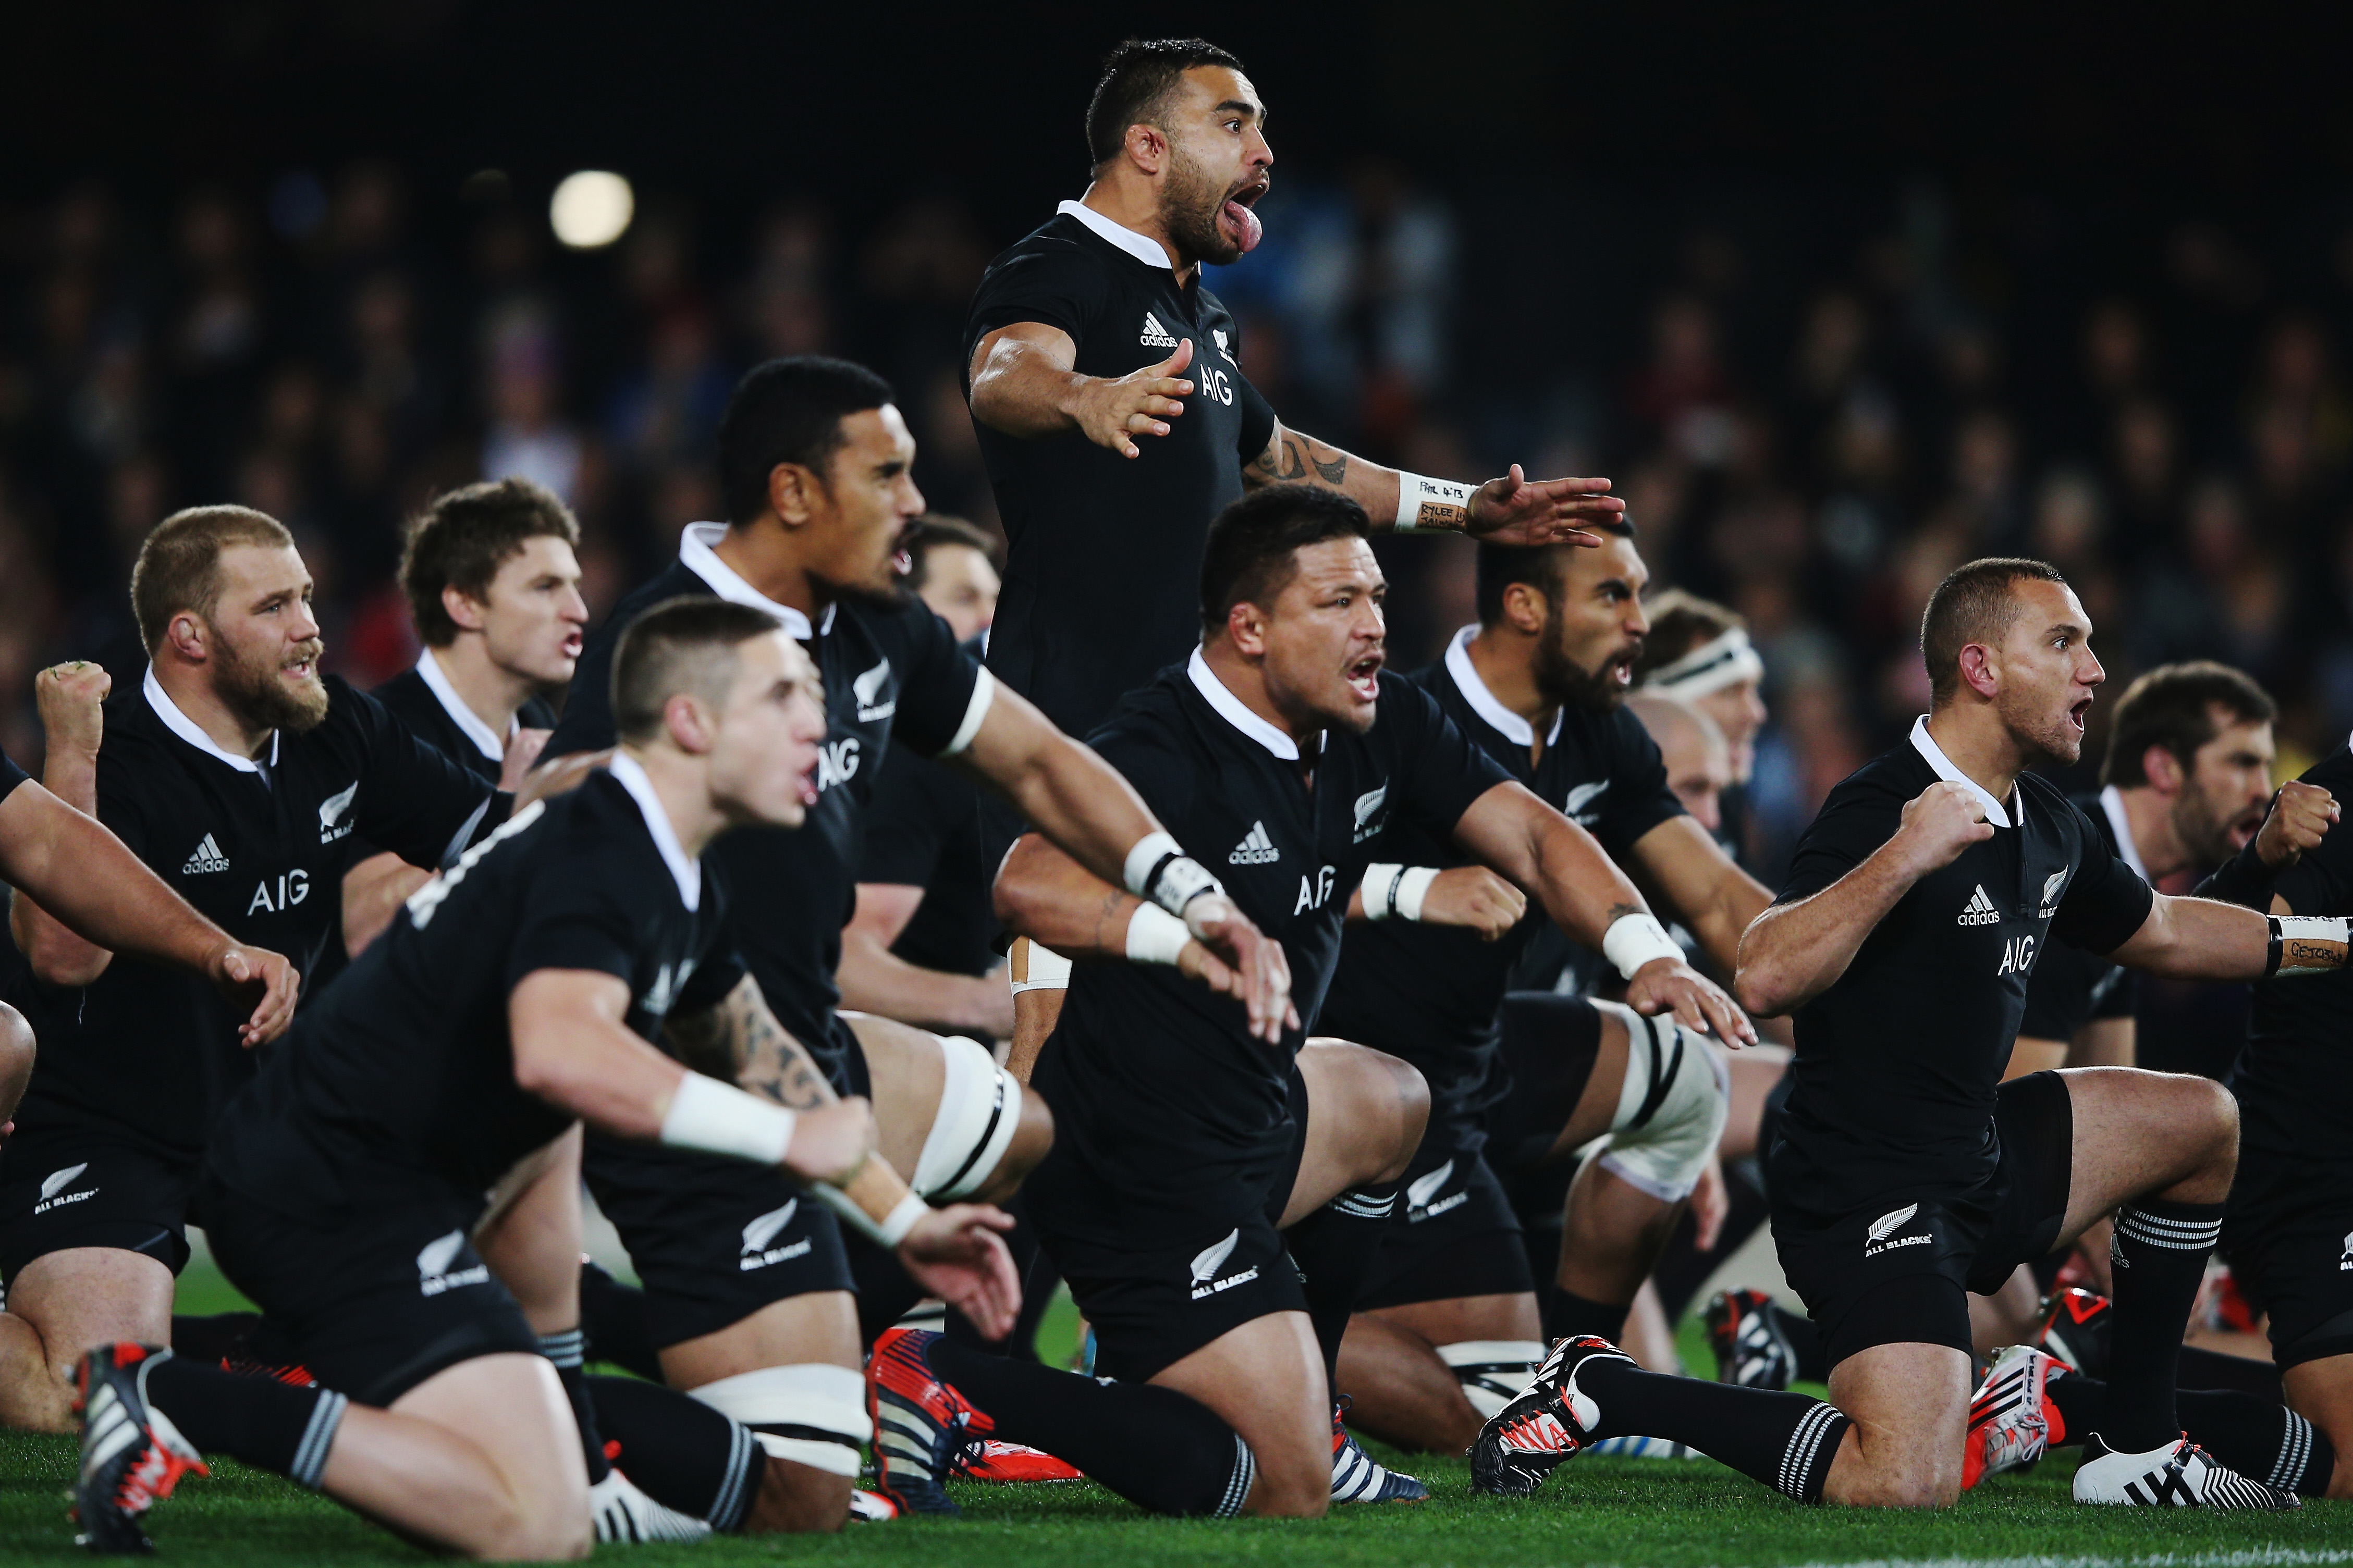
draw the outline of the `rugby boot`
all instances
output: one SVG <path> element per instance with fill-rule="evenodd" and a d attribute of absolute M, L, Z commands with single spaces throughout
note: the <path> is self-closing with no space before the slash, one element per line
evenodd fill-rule
<path fill-rule="evenodd" d="M 1004 1484 L 1068 1481 L 1084 1479 L 1076 1468 L 1035 1447 L 986 1437 L 959 1450 L 953 1462 L 952 1472 L 960 1479 Z"/>
<path fill-rule="evenodd" d="M 2284 1511 L 2301 1508 L 2296 1494 L 2254 1480 L 2219 1464 L 2185 1436 L 2176 1442 L 2142 1454 L 2111 1452 L 2094 1434 L 2086 1444 L 2087 1454 L 2073 1478 L 2073 1498 L 2076 1503 L 2114 1506 L 2196 1507 L 2225 1510 Z"/>
<path fill-rule="evenodd" d="M 862 1489 L 852 1489 L 849 1518 L 850 1522 L 881 1522 L 901 1518 L 901 1511 L 897 1504 L 879 1493 Z"/>
<path fill-rule="evenodd" d="M 1589 1360 L 1603 1358 L 1635 1364 L 1632 1359 L 1599 1336 L 1578 1336 L 1563 1340 L 1541 1365 L 1530 1384 L 1483 1426 L 1470 1451 L 1472 1491 L 1511 1496 L 1531 1495 L 1557 1465 L 1591 1443 L 1590 1433 L 1600 1419 L 1597 1404 L 1576 1387 L 1577 1371 Z"/>
<path fill-rule="evenodd" d="M 1331 1497 L 1335 1503 L 1424 1502 L 1430 1498 L 1427 1489 L 1417 1478 L 1390 1470 L 1370 1458 L 1346 1430 L 1342 1418 L 1350 1403 L 1345 1395 L 1335 1404 L 1333 1420 L 1333 1464 Z"/>
<path fill-rule="evenodd" d="M 1653 1459 L 1702 1459 L 1706 1456 L 1681 1442 L 1642 1436 L 1620 1436 L 1589 1444 L 1586 1450 L 1598 1456 Z"/>
<path fill-rule="evenodd" d="M 1704 1318 L 1707 1337 L 1717 1362 L 1718 1382 L 1785 1392 L 1795 1376 L 1798 1355 L 1774 1317 L 1771 1296 L 1755 1289 L 1721 1291 L 1705 1307 Z"/>
<path fill-rule="evenodd" d="M 2108 1299 L 2087 1289 L 2071 1288 L 2052 1293 L 2042 1305 L 2036 1345 L 2070 1369 L 2093 1378 L 2105 1377 L 2108 1359 L 2112 1308 Z"/>
<path fill-rule="evenodd" d="M 713 1534 L 708 1522 L 663 1505 L 639 1489 L 617 1468 L 589 1489 L 596 1541 L 601 1545 L 691 1542 Z"/>
<path fill-rule="evenodd" d="M 876 1469 L 876 1490 L 897 1506 L 900 1512 L 955 1516 L 962 1510 L 943 1489 L 958 1454 L 993 1429 L 993 1421 L 930 1370 L 924 1353 L 929 1343 L 941 1336 L 925 1331 L 892 1328 L 877 1338 L 867 1368 L 867 1384 Z"/>
<path fill-rule="evenodd" d="M 146 1553 L 154 1549 L 140 1525 L 141 1517 L 157 1502 L 168 1498 L 184 1474 L 209 1475 L 202 1458 L 163 1413 L 149 1406 L 144 1394 L 147 1373 L 173 1352 L 126 1342 L 89 1351 L 77 1366 L 75 1407 L 80 1415 L 80 1464 L 72 1489 L 74 1521 L 81 1527 L 76 1542 L 99 1554 Z"/>
<path fill-rule="evenodd" d="M 2067 1367 L 2044 1350 L 2028 1346 L 2009 1346 L 1996 1352 L 1985 1379 L 1971 1400 L 1965 1439 L 1963 1489 L 1971 1489 L 1989 1477 L 2031 1467 L 2065 1436 L 2065 1423 L 2047 1390 L 2052 1378 L 2067 1375 Z"/>

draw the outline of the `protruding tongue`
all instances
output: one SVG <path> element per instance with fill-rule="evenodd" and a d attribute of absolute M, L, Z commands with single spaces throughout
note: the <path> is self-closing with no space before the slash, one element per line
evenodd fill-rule
<path fill-rule="evenodd" d="M 1224 211 L 1236 226 L 1240 236 L 1240 249 L 1246 253 L 1255 248 L 1263 237 L 1263 226 L 1251 208 L 1230 198 L 1225 205 Z"/>

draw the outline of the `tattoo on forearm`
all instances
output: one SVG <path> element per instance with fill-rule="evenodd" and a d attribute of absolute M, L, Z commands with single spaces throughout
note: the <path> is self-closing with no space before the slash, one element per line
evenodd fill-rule
<path fill-rule="evenodd" d="M 1605 930 L 1619 920 L 1624 917 L 1641 914 L 1641 910 L 1636 905 L 1621 902 L 1611 905 L 1604 921 Z"/>
<path fill-rule="evenodd" d="M 837 1097 L 801 1044 L 776 1020 L 755 982 L 747 976 L 717 1008 L 669 1024 L 668 1032 L 680 1058 L 690 1066 L 796 1110 L 814 1109 L 832 1102 Z"/>
<path fill-rule="evenodd" d="M 1348 467 L 1348 458 L 1345 453 L 1335 451 L 1331 460 L 1327 462 L 1315 455 L 1311 447 L 1309 456 L 1317 472 L 1325 483 L 1336 488 L 1342 484 Z"/>

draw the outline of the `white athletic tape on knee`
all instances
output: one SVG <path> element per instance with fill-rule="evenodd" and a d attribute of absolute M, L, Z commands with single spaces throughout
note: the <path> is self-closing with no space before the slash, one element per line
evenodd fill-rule
<path fill-rule="evenodd" d="M 1687 1198 L 1718 1141 L 1728 1112 L 1728 1074 L 1709 1040 L 1664 1016 L 1646 1018 L 1620 1005 L 1601 1003 L 1627 1025 L 1629 1050 L 1625 1079 L 1608 1144 L 1599 1157 L 1604 1167 L 1637 1188 L 1666 1203 Z"/>
<path fill-rule="evenodd" d="M 1071 960 L 1029 939 L 1020 938 L 1014 944 L 1008 968 L 1010 989 L 1017 995 L 1026 991 L 1043 989 L 1068 989 L 1071 970 Z"/>
<path fill-rule="evenodd" d="M 826 1363 L 806 1363 L 767 1368 L 723 1379 L 689 1391 L 691 1396 L 752 1429 L 764 1449 L 772 1456 L 839 1475 L 856 1477 L 860 1467 L 860 1447 L 872 1436 L 872 1424 L 865 1405 L 864 1379 L 860 1372 Z"/>
<path fill-rule="evenodd" d="M 1438 1357 L 1453 1371 L 1466 1398 L 1484 1419 L 1492 1419 L 1529 1384 L 1548 1352 L 1545 1342 L 1534 1341 L 1479 1341 L 1436 1345 Z"/>
<path fill-rule="evenodd" d="M 1012 1141 L 1023 1110 L 1021 1083 L 998 1066 L 988 1049 L 963 1037 L 934 1037 L 942 1047 L 946 1069 L 938 1108 L 910 1184 L 923 1197 L 944 1201 L 963 1197 L 987 1184 Z"/>

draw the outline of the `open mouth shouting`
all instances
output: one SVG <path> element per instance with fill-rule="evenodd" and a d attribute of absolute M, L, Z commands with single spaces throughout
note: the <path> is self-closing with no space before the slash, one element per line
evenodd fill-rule
<path fill-rule="evenodd" d="M 1263 226 L 1252 208 L 1270 188 L 1271 181 L 1261 174 L 1231 192 L 1220 207 L 1218 220 L 1220 227 L 1242 254 L 1254 249 L 1263 237 Z"/>
<path fill-rule="evenodd" d="M 1368 704 L 1375 702 L 1378 696 L 1378 674 L 1385 665 L 1386 656 L 1383 650 L 1377 648 L 1349 662 L 1346 668 L 1346 683 L 1351 693 L 1358 701 Z"/>
<path fill-rule="evenodd" d="M 2093 697 L 2085 696 L 2071 706 L 2068 714 L 2068 721 L 2074 734 L 2080 738 L 2084 732 L 2087 715 L 2093 702 Z"/>
<path fill-rule="evenodd" d="M 920 519 L 910 519 L 904 527 L 894 547 L 891 559 L 892 570 L 896 577 L 904 578 L 912 574 L 913 565 L 912 546 L 920 530 Z"/>

